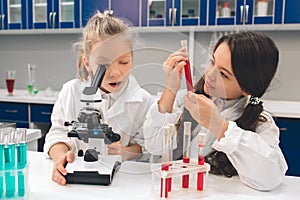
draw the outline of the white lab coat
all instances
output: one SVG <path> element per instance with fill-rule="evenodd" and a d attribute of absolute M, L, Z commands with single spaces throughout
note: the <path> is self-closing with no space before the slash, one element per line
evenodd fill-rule
<path fill-rule="evenodd" d="M 238 127 L 234 121 L 242 114 L 243 107 L 247 101 L 246 97 L 239 100 L 226 101 L 219 99 L 212 99 L 220 110 L 222 116 L 229 121 L 229 125 L 228 129 L 225 133 L 225 137 L 218 141 L 214 135 L 208 130 L 198 124 L 192 132 L 192 136 L 204 131 L 207 135 L 207 141 L 205 151 L 206 156 L 213 148 L 225 153 L 237 171 L 239 175 L 240 180 L 247 185 L 258 190 L 271 190 L 281 183 L 287 169 L 287 165 L 283 155 L 279 146 L 279 130 L 272 118 L 265 110 L 262 114 L 266 117 L 267 121 L 260 123 L 257 127 L 255 132 L 244 130 Z M 183 109 L 183 100 L 186 93 L 181 91 L 177 94 L 177 98 L 174 105 L 173 113 L 167 113 L 163 114 L 158 111 L 158 105 L 156 101 L 150 109 L 144 125 L 145 145 L 146 149 L 151 153 L 157 155 L 161 155 L 162 149 L 162 139 L 161 128 L 170 123 L 175 123 L 178 121 Z M 191 157 L 197 156 L 197 136 L 191 141 Z"/>
<path fill-rule="evenodd" d="M 136 143 L 140 145 L 144 149 L 144 137 L 142 131 L 142 127 L 147 113 L 151 105 L 154 101 L 152 96 L 148 92 L 141 88 L 134 77 L 131 74 L 128 79 L 128 84 L 124 91 L 108 110 L 104 111 L 105 115 L 106 121 L 114 132 L 121 134 L 121 141 L 122 146 L 127 146 Z M 84 150 L 89 146 L 85 143 L 77 138 L 71 138 L 67 137 L 68 127 L 64 126 L 64 122 L 78 121 L 77 118 L 83 103 L 79 101 L 82 97 L 82 90 L 91 83 L 83 82 L 78 79 L 73 79 L 64 84 L 62 89 L 59 94 L 57 100 L 54 105 L 51 117 L 52 126 L 46 135 L 46 139 L 44 147 L 44 151 L 47 156 L 50 148 L 56 143 L 63 142 L 67 144 L 76 154 L 80 148 Z M 97 91 L 98 98 L 101 98 L 100 90 Z"/>

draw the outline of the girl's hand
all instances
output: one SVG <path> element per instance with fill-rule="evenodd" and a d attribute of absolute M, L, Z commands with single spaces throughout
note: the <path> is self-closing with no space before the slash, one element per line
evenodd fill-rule
<path fill-rule="evenodd" d="M 73 162 L 74 158 L 74 155 L 72 151 L 69 151 L 67 152 L 59 158 L 57 158 L 54 162 L 52 174 L 52 180 L 56 182 L 61 185 L 66 185 L 66 180 L 64 176 L 65 175 L 67 175 L 67 172 L 65 168 L 66 164 L 69 163 Z"/>
<path fill-rule="evenodd" d="M 190 113 L 193 118 L 202 126 L 203 126 L 208 129 L 213 133 L 216 135 L 217 139 L 224 137 L 224 132 L 227 130 L 228 126 L 228 122 L 221 116 L 219 111 L 216 105 L 208 98 L 203 95 L 198 95 L 194 93 L 190 92 L 187 92 L 189 93 L 185 96 L 184 103 L 184 104 L 186 108 Z"/>
<path fill-rule="evenodd" d="M 169 89 L 175 96 L 180 87 L 180 83 L 182 76 L 182 69 L 186 63 L 185 64 L 185 60 L 187 60 L 187 57 L 186 48 L 181 48 L 176 52 L 170 55 L 167 59 L 163 64 L 163 70 L 166 82 L 166 89 Z"/>
<path fill-rule="evenodd" d="M 108 154 L 115 155 L 122 155 L 123 151 L 123 148 L 120 142 L 120 141 L 116 142 L 115 142 L 107 145 L 108 149 Z"/>

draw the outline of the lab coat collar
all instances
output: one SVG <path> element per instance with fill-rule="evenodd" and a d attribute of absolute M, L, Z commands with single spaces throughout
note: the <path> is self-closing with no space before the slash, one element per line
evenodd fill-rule
<path fill-rule="evenodd" d="M 137 92 L 140 88 L 140 87 L 133 75 L 130 75 L 129 74 L 127 87 L 125 87 L 121 94 L 117 95 L 118 97 L 113 104 L 107 111 L 107 115 L 106 115 L 108 120 L 113 117 L 125 111 L 125 104 L 135 102 L 141 102 L 143 101 L 143 97 L 141 93 Z"/>

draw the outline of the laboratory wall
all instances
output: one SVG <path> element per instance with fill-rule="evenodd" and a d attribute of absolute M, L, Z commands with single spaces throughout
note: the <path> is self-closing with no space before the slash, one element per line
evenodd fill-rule
<path fill-rule="evenodd" d="M 15 88 L 20 89 L 26 89 L 26 65 L 29 63 L 36 65 L 36 84 L 39 90 L 44 90 L 49 86 L 55 90 L 60 90 L 63 83 L 75 77 L 77 73 L 76 68 L 76 63 L 77 55 L 72 45 L 79 40 L 80 34 L 76 33 L 73 34 L 30 34 L 0 35 L 0 81 L 0 88 L 5 88 L 5 72 L 8 68 L 17 70 Z M 189 39 L 189 32 L 142 32 L 137 34 L 137 39 L 134 48 L 134 65 L 132 71 L 143 88 L 154 94 L 162 90 L 164 83 L 164 77 L 162 71 L 162 64 L 169 54 L 180 48 L 180 40 Z M 263 33 L 270 35 L 273 38 L 279 49 L 280 53 L 279 67 L 274 80 L 264 98 L 275 100 L 281 100 L 300 101 L 300 93 L 298 89 L 300 82 L 299 76 L 300 72 L 299 60 L 300 54 L 300 31 L 271 31 Z M 195 32 L 194 35 L 195 40 L 191 50 L 192 55 L 191 62 L 194 67 L 194 82 L 202 74 L 205 67 L 209 53 L 208 49 L 212 44 L 211 40 L 215 37 L 212 32 Z M 217 33 L 218 36 L 225 33 Z M 181 88 L 185 88 L 184 82 Z"/>

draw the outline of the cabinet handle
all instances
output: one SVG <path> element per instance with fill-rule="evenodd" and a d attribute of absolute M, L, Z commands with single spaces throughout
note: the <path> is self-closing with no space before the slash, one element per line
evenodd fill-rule
<path fill-rule="evenodd" d="M 56 12 L 53 12 L 53 18 L 52 23 L 53 21 L 53 26 L 51 27 L 55 27 L 56 24 L 55 23 Z"/>
<path fill-rule="evenodd" d="M 244 6 L 242 4 L 240 7 L 240 14 L 241 12 L 240 17 L 240 23 L 243 23 L 244 10 Z"/>
<path fill-rule="evenodd" d="M 287 131 L 287 128 L 279 128 L 280 131 Z"/>
<path fill-rule="evenodd" d="M 6 113 L 17 113 L 19 111 L 17 110 L 5 110 Z"/>
<path fill-rule="evenodd" d="M 4 13 L 2 16 L 2 27 L 4 30 L 5 26 L 4 21 L 5 17 Z"/>
<path fill-rule="evenodd" d="M 52 17 L 53 13 L 51 11 L 49 14 L 49 21 L 51 28 L 53 26 L 52 23 Z"/>
<path fill-rule="evenodd" d="M 173 17 L 172 25 L 175 25 L 176 21 L 176 18 L 177 8 L 174 8 Z"/>
<path fill-rule="evenodd" d="M 41 112 L 42 115 L 51 115 L 53 113 L 49 112 Z"/>
<path fill-rule="evenodd" d="M 169 24 L 173 23 L 172 22 L 172 8 L 169 8 Z"/>
<path fill-rule="evenodd" d="M 245 16 L 245 23 L 248 23 L 248 17 L 249 5 L 246 5 L 245 8 L 246 11 Z"/>

